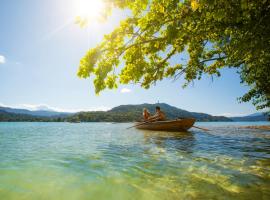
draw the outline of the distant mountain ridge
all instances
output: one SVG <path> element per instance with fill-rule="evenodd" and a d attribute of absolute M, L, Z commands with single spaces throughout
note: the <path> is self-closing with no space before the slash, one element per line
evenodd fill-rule
<path fill-rule="evenodd" d="M 48 110 L 40 110 L 32 111 L 25 109 L 12 108 L 6 107 L 0 107 L 0 111 L 4 111 L 9 113 L 20 114 L 36 116 L 42 117 L 46 117 L 63 116 L 70 115 L 71 113 L 64 112 L 60 112 Z"/>
<path fill-rule="evenodd" d="M 230 119 L 232 119 L 234 121 L 268 121 L 270 116 L 268 115 L 270 114 L 260 113 L 255 113 L 250 115 L 238 117 L 230 117 Z"/>
<path fill-rule="evenodd" d="M 32 111 L 25 109 L 21 109 L 4 107 L 0 107 L 0 121 L 42 121 L 47 122 L 54 121 L 59 122 L 63 121 L 78 122 L 76 121 L 85 122 L 130 122 L 138 120 L 142 118 L 142 112 L 143 108 L 147 108 L 153 115 L 155 112 L 155 107 L 159 105 L 164 112 L 165 112 L 168 119 L 185 118 L 194 118 L 198 121 L 223 121 L 227 122 L 232 121 L 267 121 L 269 117 L 258 113 L 247 116 L 241 117 L 235 117 L 215 116 L 205 113 L 191 112 L 169 105 L 165 103 L 151 104 L 143 103 L 145 104 L 131 105 L 122 105 L 115 107 L 108 111 L 95 111 L 85 112 L 71 113 L 61 112 L 46 110 L 42 110 Z"/>
<path fill-rule="evenodd" d="M 40 119 L 41 118 L 36 116 L 25 114 L 19 114 L 7 112 L 3 110 L 0 109 L 0 122 L 25 122 L 40 121 L 44 121 Z"/>
<path fill-rule="evenodd" d="M 165 103 L 150 104 L 144 103 L 146 104 L 132 105 L 122 105 L 115 107 L 108 111 L 109 112 L 131 112 L 135 113 L 140 117 L 141 117 L 143 108 L 147 108 L 153 115 L 155 112 L 155 108 L 156 106 L 160 106 L 163 111 L 165 112 L 168 119 L 185 118 L 194 118 L 199 121 L 232 121 L 231 119 L 223 116 L 214 116 L 207 114 L 203 113 L 191 112 L 172 106 Z"/>

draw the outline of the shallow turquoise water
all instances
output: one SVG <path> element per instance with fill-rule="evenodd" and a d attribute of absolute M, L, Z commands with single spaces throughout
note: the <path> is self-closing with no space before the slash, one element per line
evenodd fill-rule
<path fill-rule="evenodd" d="M 48 200 L 121 199 L 211 199 L 270 199 L 270 131 L 244 129 L 239 127 L 250 123 L 198 123 L 197 125 L 212 129 L 207 133 L 192 128 L 189 133 L 173 133 L 142 131 L 134 129 L 125 130 L 130 124 L 90 123 L 71 124 L 67 123 L 0 123 L 0 199 L 7 200 Z"/>

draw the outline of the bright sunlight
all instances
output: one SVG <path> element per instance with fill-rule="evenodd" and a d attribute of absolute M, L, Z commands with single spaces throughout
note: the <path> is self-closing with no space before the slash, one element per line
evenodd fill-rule
<path fill-rule="evenodd" d="M 89 20 L 87 21 L 96 20 L 101 17 L 102 12 L 105 8 L 104 4 L 102 0 L 77 0 L 74 7 L 74 10 L 76 17 L 80 17 Z"/>

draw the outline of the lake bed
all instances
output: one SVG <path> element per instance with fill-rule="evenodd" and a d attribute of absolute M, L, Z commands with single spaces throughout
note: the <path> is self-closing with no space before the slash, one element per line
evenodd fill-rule
<path fill-rule="evenodd" d="M 93 199 L 206 199 L 270 199 L 270 131 L 240 128 L 247 125 L 269 125 L 269 122 L 226 122 L 210 122 L 208 123 L 196 123 L 196 125 L 210 129 L 209 132 L 193 129 L 185 133 L 175 133 L 144 131 L 135 129 L 126 129 L 131 123 L 114 124 L 110 123 L 81 123 L 77 124 L 65 123 L 0 123 L 0 199 L 13 200 L 50 199 L 54 200 Z"/>

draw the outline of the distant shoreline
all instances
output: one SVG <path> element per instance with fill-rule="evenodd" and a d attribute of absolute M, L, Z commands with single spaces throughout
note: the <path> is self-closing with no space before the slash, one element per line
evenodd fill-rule
<path fill-rule="evenodd" d="M 64 113 L 53 111 L 33 111 L 22 109 L 16 109 L 4 107 L 0 107 L 0 121 L 7 122 L 14 122 L 18 121 L 25 122 L 69 122 L 73 123 L 84 122 L 118 122 L 116 123 L 125 122 L 132 122 L 136 121 L 142 117 L 142 109 L 147 108 L 154 115 L 156 106 L 161 107 L 166 114 L 166 118 L 168 119 L 191 118 L 195 118 L 197 122 L 239 122 L 244 121 L 248 122 L 261 121 L 267 121 L 269 117 L 261 113 L 251 115 L 242 117 L 234 117 L 216 116 L 205 113 L 192 112 L 175 107 L 165 103 L 159 103 L 157 104 L 149 104 L 127 105 L 122 105 L 115 107 L 108 111 L 93 111 L 73 113 Z"/>
<path fill-rule="evenodd" d="M 266 130 L 270 131 L 270 125 L 261 125 L 257 126 L 244 126 L 240 128 L 254 129 L 265 130 Z"/>
<path fill-rule="evenodd" d="M 84 121 L 78 122 L 60 121 L 0 121 L 0 123 L 15 123 L 13 122 L 20 123 L 69 123 L 73 124 L 82 123 L 108 123 L 117 124 L 130 123 L 134 123 L 137 121 L 124 121 L 120 122 L 114 121 Z M 270 124 L 270 121 L 195 121 L 198 123 L 268 123 Z M 255 129 L 259 127 L 269 127 L 270 129 L 270 125 L 269 126 L 267 125 L 248 125 L 246 126 L 240 126 L 240 128 L 246 128 Z"/>

